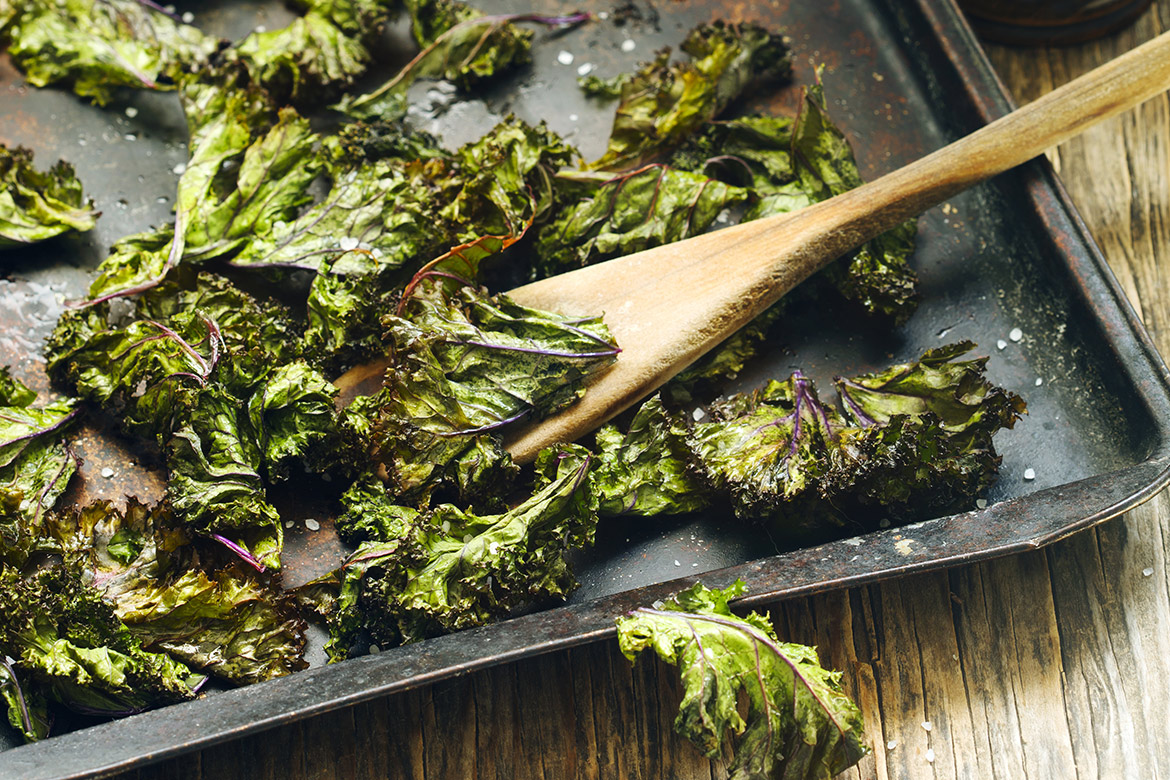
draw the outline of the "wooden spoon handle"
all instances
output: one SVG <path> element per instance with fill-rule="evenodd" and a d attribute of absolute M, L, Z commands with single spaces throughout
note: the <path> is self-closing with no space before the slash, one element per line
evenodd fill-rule
<path fill-rule="evenodd" d="M 530 461 L 543 446 L 575 439 L 639 401 L 832 260 L 957 193 L 1024 162 L 1093 125 L 1170 88 L 1170 33 L 1166 33 L 924 158 L 851 191 L 792 214 L 780 215 L 730 227 L 523 286 L 510 293 L 519 303 L 569 314 L 602 313 L 624 351 L 613 368 L 591 386 L 582 400 L 560 414 L 530 426 L 511 438 L 507 446 L 517 461 Z"/>

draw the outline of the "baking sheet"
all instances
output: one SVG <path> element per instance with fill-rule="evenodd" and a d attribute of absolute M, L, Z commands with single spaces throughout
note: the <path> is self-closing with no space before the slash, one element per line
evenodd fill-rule
<path fill-rule="evenodd" d="M 832 376 L 875 369 L 953 340 L 972 339 L 990 356 L 989 377 L 1025 397 L 1030 413 L 1015 429 L 996 436 L 1004 465 L 985 509 L 800 550 L 787 550 L 765 534 L 714 513 L 681 520 L 625 520 L 602 525 L 597 546 L 576 563 L 582 586 L 566 606 L 199 700 L 58 736 L 40 744 L 0 751 L 0 778 L 74 777 L 122 769 L 329 709 L 496 663 L 597 639 L 611 632 L 613 616 L 681 589 L 698 577 L 720 587 L 741 576 L 749 585 L 753 603 L 976 560 L 1044 544 L 1114 515 L 1154 494 L 1168 479 L 1170 402 L 1165 369 L 1047 166 L 1036 161 L 923 216 L 914 264 L 921 277 L 924 305 L 904 328 L 876 329 L 853 312 L 814 304 L 795 304 L 763 355 L 729 389 L 751 388 L 800 367 L 825 387 Z M 511 111 L 530 122 L 545 119 L 592 159 L 603 149 L 613 107 L 588 100 L 574 85 L 580 67 L 604 76 L 631 69 L 663 45 L 677 45 L 693 24 L 722 16 L 788 28 L 798 85 L 812 80 L 814 63 L 826 63 L 824 80 L 830 111 L 850 136 L 864 174 L 872 177 L 915 159 L 1006 111 L 1007 101 L 953 6 L 931 1 L 840 0 L 822 3 L 780 2 L 749 8 L 733 2 L 641 2 L 623 26 L 607 2 L 584 3 L 583 10 L 611 12 L 610 18 L 559 35 L 538 30 L 532 68 L 474 101 L 449 104 L 443 92 L 421 85 L 414 121 L 454 145 L 471 139 Z M 0 141 L 32 147 L 42 167 L 59 157 L 71 160 L 104 214 L 94 232 L 3 255 L 0 283 L 0 359 L 36 388 L 47 391 L 38 350 L 66 299 L 80 297 L 108 245 L 120 236 L 169 219 L 178 166 L 186 160 L 184 123 L 174 95 L 126 92 L 103 111 L 63 91 L 28 89 L 6 59 L 0 60 Z M 101 430 L 86 428 L 76 446 L 86 461 L 72 497 L 160 496 L 162 480 L 135 466 L 142 454 Z M 333 564 L 337 548 L 328 533 L 308 531 L 302 521 L 327 515 L 329 505 L 300 500 L 291 506 L 287 582 L 292 585 Z M 207 30 L 235 38 L 258 23 L 273 29 L 293 18 L 278 2 L 193 2 L 178 5 Z M 385 35 L 382 72 L 393 71 L 409 45 L 399 24 Z M 757 98 L 751 107 L 792 112 L 800 96 L 796 86 Z M 570 10 L 559 2 L 477 2 L 489 11 Z"/>

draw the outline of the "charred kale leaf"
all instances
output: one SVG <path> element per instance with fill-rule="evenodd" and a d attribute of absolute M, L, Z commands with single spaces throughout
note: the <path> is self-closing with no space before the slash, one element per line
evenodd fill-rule
<path fill-rule="evenodd" d="M 739 580 L 724 591 L 708 589 L 699 583 L 667 600 L 661 607 L 641 607 L 616 620 L 621 651 L 632 661 L 644 650 L 651 649 L 665 662 L 678 667 L 685 692 L 673 727 L 709 757 L 719 755 L 724 738 L 730 734 L 735 745 L 735 758 L 729 770 L 732 780 L 766 780 L 770 778 L 829 780 L 860 760 L 866 754 L 861 713 L 841 689 L 841 674 L 822 668 L 813 647 L 779 641 L 767 615 L 752 612 L 742 619 L 731 612 L 727 602 L 747 592 Z M 748 701 L 746 718 L 740 715 L 739 697 Z"/>
<path fill-rule="evenodd" d="M 0 247 L 30 244 L 56 236 L 70 230 L 86 232 L 95 226 L 98 213 L 93 208 L 93 200 L 86 200 L 72 166 L 62 160 L 45 172 L 36 171 L 32 165 L 32 152 L 19 147 L 12 151 L 0 143 Z"/>

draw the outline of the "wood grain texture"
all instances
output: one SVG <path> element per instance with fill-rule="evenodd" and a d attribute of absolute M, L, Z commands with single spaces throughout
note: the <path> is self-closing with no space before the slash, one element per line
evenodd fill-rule
<path fill-rule="evenodd" d="M 1167 575 L 1170 504 L 1164 495 L 1116 520 L 1039 552 L 775 605 L 771 611 L 783 638 L 819 645 L 823 661 L 845 672 L 845 685 L 863 709 L 874 753 L 842 776 L 853 780 L 951 778 L 1170 778 L 1170 579 Z M 670 730 L 680 692 L 673 672 L 647 657 L 632 666 L 608 643 L 516 663 L 279 729 L 125 775 L 121 780 L 201 780 L 534 778 L 616 778 L 620 780 L 715 780 L 726 777 L 729 754 L 708 762 Z M 1073 198 L 1163 354 L 1170 354 L 1170 224 L 1170 101 L 1163 95 L 1064 144 L 1051 156 Z M 1170 0 L 1161 0 L 1134 27 L 1102 41 L 1061 49 L 990 49 L 992 61 L 1020 103 L 1034 98 L 1170 27 Z"/>

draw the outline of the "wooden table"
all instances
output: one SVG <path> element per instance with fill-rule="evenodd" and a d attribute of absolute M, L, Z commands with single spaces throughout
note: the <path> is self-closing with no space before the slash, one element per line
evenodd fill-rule
<path fill-rule="evenodd" d="M 1170 504 L 1162 494 L 1124 517 L 1036 553 L 775 605 L 771 610 L 782 638 L 820 646 L 824 662 L 844 671 L 846 687 L 862 707 L 873 752 L 844 778 L 1150 778 L 1170 776 L 1170 578 L 1167 574 Z M 626 780 L 726 777 L 726 762 L 709 762 L 670 729 L 680 694 L 675 672 L 647 656 L 631 668 L 611 642 L 505 666 L 271 731 L 120 777 L 224 780 L 416 778 L 618 778 Z M 1157 267 L 1170 258 L 1170 99 L 1165 94 L 1057 149 L 1051 156 L 1081 213 L 1163 353 L 1170 354 L 1170 286 Z M 1170 25 L 1170 0 L 1162 0 L 1127 31 L 1098 42 L 1069 48 L 1030 50 L 990 47 L 990 58 L 1020 103 L 1031 99 L 1163 31 Z"/>

